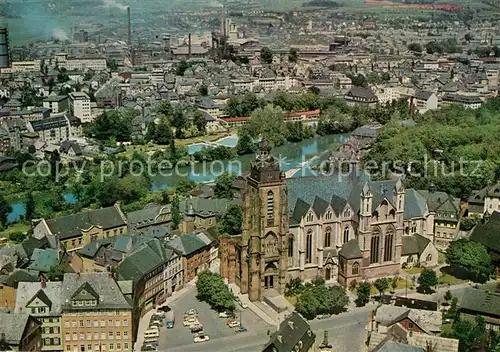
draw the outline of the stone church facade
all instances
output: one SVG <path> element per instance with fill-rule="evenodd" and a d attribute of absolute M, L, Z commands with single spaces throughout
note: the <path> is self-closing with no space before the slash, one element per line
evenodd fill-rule
<path fill-rule="evenodd" d="M 417 221 L 422 223 L 420 227 L 425 228 L 429 222 L 429 213 L 424 203 L 412 208 L 412 218 L 406 217 L 405 189 L 401 181 L 372 181 L 364 174 L 337 175 L 290 178 L 286 179 L 280 169 L 278 160 L 270 154 L 270 146 L 263 140 L 256 158 L 252 164 L 250 173 L 244 176 L 243 205 L 243 230 L 240 236 L 220 238 L 221 275 L 229 281 L 237 284 L 243 293 L 248 293 L 250 301 L 262 300 L 266 290 L 274 289 L 283 295 L 287 282 L 292 278 L 298 277 L 305 281 L 319 276 L 330 282 L 337 282 L 345 286 L 368 279 L 399 274 L 403 249 L 403 237 L 414 235 L 407 229 Z"/>

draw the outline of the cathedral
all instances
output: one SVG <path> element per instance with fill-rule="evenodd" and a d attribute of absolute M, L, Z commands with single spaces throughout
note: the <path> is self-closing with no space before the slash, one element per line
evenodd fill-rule
<path fill-rule="evenodd" d="M 432 233 L 433 218 L 424 205 L 412 200 L 417 206 L 410 208 L 405 200 L 406 191 L 401 181 L 372 181 L 365 175 L 352 172 L 348 175 L 337 175 L 286 178 L 280 169 L 278 159 L 272 155 L 270 146 L 264 138 L 260 144 L 258 152 L 248 174 L 244 175 L 242 235 L 220 239 L 221 275 L 229 281 L 237 284 L 243 294 L 247 293 L 251 301 L 262 300 L 266 290 L 274 289 L 283 295 L 286 283 L 291 279 L 298 277 L 305 281 L 319 276 L 330 282 L 348 286 L 355 282 L 378 277 L 399 275 L 403 255 L 406 259 L 411 252 L 410 247 L 416 248 L 419 256 L 433 244 L 425 235 Z M 437 253 L 432 252 L 429 256 L 426 251 L 426 260 L 437 261 Z M 418 238 L 412 235 L 418 233 Z"/>

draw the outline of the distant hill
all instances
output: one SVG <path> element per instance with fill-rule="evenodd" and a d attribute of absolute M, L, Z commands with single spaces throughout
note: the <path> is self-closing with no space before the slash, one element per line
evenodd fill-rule
<path fill-rule="evenodd" d="M 303 4 L 302 3 L 302 7 L 318 7 L 331 8 L 335 8 L 340 6 L 337 2 L 330 0 L 312 0 Z"/>

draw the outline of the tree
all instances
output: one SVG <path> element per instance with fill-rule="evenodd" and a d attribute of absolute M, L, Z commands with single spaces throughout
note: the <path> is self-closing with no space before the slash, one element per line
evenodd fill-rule
<path fill-rule="evenodd" d="M 352 85 L 362 87 L 366 87 L 368 86 L 368 82 L 366 77 L 362 74 L 352 75 L 351 73 L 350 75 L 346 75 L 351 79 L 352 83 Z"/>
<path fill-rule="evenodd" d="M 12 212 L 12 208 L 10 204 L 7 202 L 3 196 L 4 195 L 0 195 L 0 224 L 4 227 L 6 226 L 7 220 L 8 215 Z"/>
<path fill-rule="evenodd" d="M 236 174 L 225 172 L 217 176 L 215 180 L 214 195 L 215 198 L 220 198 L 233 199 L 234 197 L 233 192 L 233 188 L 232 188 L 234 180 L 236 179 Z"/>
<path fill-rule="evenodd" d="M 184 60 L 181 60 L 177 65 L 175 74 L 178 76 L 184 76 L 185 71 L 189 68 L 189 64 Z"/>
<path fill-rule="evenodd" d="M 296 310 L 306 318 L 308 319 L 312 319 L 320 314 L 337 314 L 343 311 L 349 302 L 349 300 L 344 289 L 339 286 L 327 287 L 322 279 L 320 280 L 313 280 L 313 283 L 305 285 L 305 291 L 297 298 Z"/>
<path fill-rule="evenodd" d="M 196 183 L 195 182 L 191 180 L 186 178 L 187 179 L 181 179 L 175 186 L 175 188 L 176 194 L 185 195 L 189 195 L 192 190 L 196 187 Z"/>
<path fill-rule="evenodd" d="M 199 88 L 199 94 L 202 96 L 207 96 L 208 94 L 208 90 L 207 86 L 203 85 L 202 84 Z"/>
<path fill-rule="evenodd" d="M 369 301 L 370 297 L 371 284 L 369 282 L 365 281 L 360 283 L 357 290 L 357 297 L 355 301 L 356 305 L 359 307 L 365 306 Z"/>
<path fill-rule="evenodd" d="M 453 297 L 450 290 L 447 290 L 445 293 L 444 298 L 447 302 L 448 301 L 452 300 Z"/>
<path fill-rule="evenodd" d="M 49 271 L 47 273 L 47 279 L 50 281 L 62 281 L 62 280 L 64 276 L 64 265 L 61 263 L 54 265 L 50 267 Z"/>
<path fill-rule="evenodd" d="M 238 155 L 242 155 L 255 153 L 258 147 L 257 146 L 254 142 L 252 138 L 245 127 L 243 125 L 238 131 L 238 141 L 236 147 L 236 151 Z"/>
<path fill-rule="evenodd" d="M 379 278 L 375 280 L 374 284 L 375 288 L 379 291 L 381 297 L 384 292 L 389 288 L 389 282 L 387 278 Z"/>
<path fill-rule="evenodd" d="M 228 209 L 221 219 L 220 228 L 219 233 L 223 234 L 227 234 L 231 236 L 235 236 L 241 234 L 242 230 L 243 214 L 243 210 L 241 206 L 234 204 L 232 204 Z"/>
<path fill-rule="evenodd" d="M 263 108 L 259 108 L 253 111 L 246 126 L 245 126 L 248 132 L 253 139 L 257 139 L 259 137 L 265 138 L 275 147 L 283 145 L 285 140 L 283 132 L 285 128 L 283 120 L 283 112 L 280 108 L 268 105 Z"/>
<path fill-rule="evenodd" d="M 207 302 L 211 307 L 213 309 L 220 312 L 227 311 L 233 312 L 235 309 L 234 297 L 232 293 L 224 282 L 222 277 L 218 274 L 208 271 L 204 271 L 200 273 L 199 272 L 196 284 L 197 292 L 197 298 L 201 301 Z"/>
<path fill-rule="evenodd" d="M 387 81 L 386 82 L 390 80 L 390 78 L 391 78 L 389 73 L 388 72 L 384 72 L 381 74 L 381 78 L 383 81 Z"/>
<path fill-rule="evenodd" d="M 195 125 L 197 129 L 200 133 L 205 134 L 206 132 L 206 128 L 207 122 L 205 119 L 203 112 L 199 111 L 201 110 L 196 110 L 194 114 L 193 120 L 193 124 Z"/>
<path fill-rule="evenodd" d="M 470 33 L 466 33 L 464 37 L 464 39 L 468 42 L 469 42 L 474 39 L 474 36 Z"/>
<path fill-rule="evenodd" d="M 171 228 L 172 230 L 176 230 L 180 227 L 179 226 L 181 220 L 180 215 L 179 198 L 177 194 L 175 194 L 172 203 L 171 213 L 172 212 L 171 224 Z"/>
<path fill-rule="evenodd" d="M 429 293 L 431 292 L 431 288 L 437 285 L 438 281 L 437 276 L 435 271 L 431 269 L 424 269 L 418 278 L 419 290 L 420 291 L 424 293 Z"/>
<path fill-rule="evenodd" d="M 458 315 L 458 299 L 457 297 L 453 297 L 451 300 L 450 308 L 447 310 L 446 315 L 447 319 L 454 321 L 457 319 Z"/>
<path fill-rule="evenodd" d="M 465 217 L 460 220 L 460 230 L 463 231 L 471 231 L 474 226 L 478 224 L 479 220 L 480 220 L 479 217 L 474 217 L 468 216 L 470 217 Z"/>
<path fill-rule="evenodd" d="M 494 271 L 490 256 L 486 248 L 482 244 L 466 239 L 460 239 L 456 241 L 452 241 L 445 254 L 446 262 L 451 265 L 460 268 L 468 273 L 473 281 L 483 283 L 487 281 L 493 273 Z"/>
<path fill-rule="evenodd" d="M 35 202 L 33 197 L 32 192 L 29 192 L 27 196 L 27 198 L 25 206 L 26 210 L 26 214 L 25 216 L 26 220 L 30 221 L 35 218 Z"/>
<path fill-rule="evenodd" d="M 296 48 L 290 48 L 289 54 L 288 56 L 288 60 L 291 62 L 296 63 L 298 58 L 298 49 Z"/>
<path fill-rule="evenodd" d="M 168 191 L 162 191 L 162 204 L 170 204 L 170 197 Z"/>
<path fill-rule="evenodd" d="M 17 231 L 9 234 L 9 240 L 10 240 L 15 243 L 21 243 L 26 239 L 27 235 L 28 234 L 18 231 Z"/>
<path fill-rule="evenodd" d="M 162 117 L 159 122 L 157 126 L 153 129 L 155 130 L 154 135 L 154 139 L 153 139 L 156 144 L 164 145 L 168 145 L 173 139 L 173 134 L 172 129 L 166 117 Z M 150 123 L 154 125 L 154 122 Z"/>
<path fill-rule="evenodd" d="M 392 292 L 395 292 L 396 289 L 398 284 L 399 278 L 396 276 L 394 277 L 390 280 L 390 282 L 392 290 Z"/>
<path fill-rule="evenodd" d="M 153 121 L 148 125 L 145 137 L 145 141 L 147 142 L 151 141 L 155 141 L 156 137 L 156 132 L 157 134 L 156 127 L 156 123 Z"/>
<path fill-rule="evenodd" d="M 59 177 L 60 165 L 60 156 L 58 150 L 55 150 L 50 153 L 49 161 L 50 165 L 50 172 L 52 180 L 53 181 L 57 181 Z"/>
<path fill-rule="evenodd" d="M 302 281 L 299 277 L 295 277 L 297 278 L 292 278 L 286 285 L 285 292 L 285 296 L 295 296 L 300 294 L 305 291 L 305 287 Z"/>
<path fill-rule="evenodd" d="M 419 53 L 421 53 L 423 50 L 421 44 L 417 43 L 412 43 L 408 45 L 408 50 L 413 51 Z"/>
<path fill-rule="evenodd" d="M 260 54 L 261 62 L 265 64 L 271 64 L 273 61 L 273 52 L 267 47 L 263 47 Z"/>

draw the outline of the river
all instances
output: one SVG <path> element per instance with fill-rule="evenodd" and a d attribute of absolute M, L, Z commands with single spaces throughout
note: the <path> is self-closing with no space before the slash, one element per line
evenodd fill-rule
<path fill-rule="evenodd" d="M 206 164 L 200 163 L 184 167 L 180 167 L 176 170 L 167 170 L 152 177 L 152 190 L 164 190 L 171 186 L 175 186 L 180 180 L 187 178 L 198 183 L 202 183 L 213 182 L 218 175 L 225 171 L 229 171 L 239 174 L 249 169 L 250 162 L 256 157 L 250 154 L 248 155 L 240 156 L 232 160 L 221 161 Z M 332 143 L 338 142 L 343 143 L 346 139 L 348 135 L 330 135 L 307 140 L 297 143 L 286 143 L 282 146 L 274 149 L 272 154 L 279 157 L 282 171 L 286 172 L 290 170 L 298 170 L 296 174 L 307 175 L 310 166 L 321 156 L 325 154 Z M 11 203 L 12 211 L 8 216 L 7 223 L 12 223 L 18 221 L 25 213 L 25 206 L 24 202 Z M 63 196 L 69 204 L 73 204 L 77 201 L 73 194 L 69 193 Z"/>

